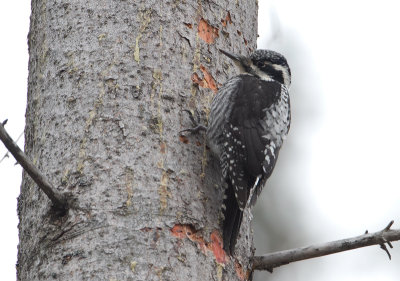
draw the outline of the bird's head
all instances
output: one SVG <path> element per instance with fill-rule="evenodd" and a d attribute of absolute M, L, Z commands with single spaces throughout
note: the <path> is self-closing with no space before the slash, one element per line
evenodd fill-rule
<path fill-rule="evenodd" d="M 258 77 L 264 80 L 274 80 L 284 85 L 289 89 L 291 82 L 291 74 L 289 66 L 284 56 L 276 52 L 269 50 L 257 50 L 252 54 L 248 57 L 243 56 L 234 54 L 220 49 L 222 53 L 232 59 L 239 68 L 242 73 L 247 73 Z"/>

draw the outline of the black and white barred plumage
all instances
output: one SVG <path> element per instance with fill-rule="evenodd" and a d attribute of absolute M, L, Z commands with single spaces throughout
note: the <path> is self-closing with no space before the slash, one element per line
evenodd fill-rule
<path fill-rule="evenodd" d="M 248 58 L 232 54 L 222 50 L 220 51 L 235 61 L 241 70 L 242 74 L 229 79 L 219 90 L 212 103 L 207 130 L 208 145 L 220 160 L 223 177 L 228 186 L 225 192 L 223 233 L 224 249 L 229 253 L 233 253 L 240 228 L 244 209 L 254 205 L 266 181 L 271 174 L 275 165 L 281 145 L 287 134 L 290 126 L 290 106 L 288 89 L 291 81 L 290 70 L 285 58 L 281 55 L 275 52 L 267 50 L 257 50 Z"/>

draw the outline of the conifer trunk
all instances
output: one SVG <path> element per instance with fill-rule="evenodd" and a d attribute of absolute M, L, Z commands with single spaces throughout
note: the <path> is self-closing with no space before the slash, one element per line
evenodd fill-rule
<path fill-rule="evenodd" d="M 43 1 L 33 0 L 29 41 L 29 74 L 25 137 L 25 152 L 60 192 L 67 193 L 71 207 L 67 214 L 55 213 L 48 199 L 24 172 L 18 206 L 20 239 L 17 270 L 18 280 L 244 280 L 249 273 L 249 261 L 253 252 L 251 231 L 247 221 L 237 248 L 238 258 L 230 259 L 221 251 L 220 208 L 223 194 L 218 171 L 218 161 L 210 157 L 203 134 L 191 136 L 179 136 L 178 131 L 191 126 L 189 119 L 183 109 L 199 112 L 203 122 L 206 122 L 209 105 L 218 87 L 238 71 L 218 52 L 219 48 L 247 55 L 256 48 L 257 26 L 257 1 L 117 1 L 105 0 Z"/>

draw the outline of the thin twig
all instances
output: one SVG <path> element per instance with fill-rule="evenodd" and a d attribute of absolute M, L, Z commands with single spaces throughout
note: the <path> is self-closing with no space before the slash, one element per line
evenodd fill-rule
<path fill-rule="evenodd" d="M 9 151 L 6 152 L 6 153 L 0 161 L 0 164 L 4 159 L 9 157 Z M 15 143 L 17 144 L 20 139 L 23 135 L 24 132 L 21 132 L 21 133 L 17 139 L 16 139 Z M 5 123 L 7 123 L 8 119 L 6 119 L 3 123 L 3 125 L 4 127 Z"/>
<path fill-rule="evenodd" d="M 366 233 L 363 235 L 351 238 L 334 241 L 333 242 L 323 243 L 306 247 L 282 251 L 254 257 L 253 262 L 253 270 L 267 270 L 271 272 L 274 268 L 297 261 L 318 257 L 331 254 L 354 249 L 374 245 L 380 245 L 383 250 L 391 257 L 389 252 L 385 245 L 385 243 L 392 247 L 390 242 L 400 240 L 400 230 L 391 230 L 390 228 L 394 222 L 392 220 L 387 227 L 380 231 L 370 234 Z"/>
<path fill-rule="evenodd" d="M 384 229 L 383 231 L 387 231 L 390 230 L 390 229 L 394 222 L 394 220 L 392 220 Z"/>
<path fill-rule="evenodd" d="M 68 209 L 66 199 L 59 193 L 55 189 L 44 176 L 34 165 L 21 150 L 12 139 L 5 130 L 4 125 L 7 122 L 5 121 L 0 124 L 0 139 L 4 144 L 17 161 L 30 176 L 35 182 L 42 191 L 47 195 L 52 202 L 55 207 L 62 210 Z"/>

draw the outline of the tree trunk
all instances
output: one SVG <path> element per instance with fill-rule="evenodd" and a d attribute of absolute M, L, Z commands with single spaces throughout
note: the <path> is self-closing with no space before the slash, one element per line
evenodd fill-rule
<path fill-rule="evenodd" d="M 222 250 L 220 223 L 220 208 L 223 194 L 217 160 L 209 157 L 204 135 L 179 136 L 178 131 L 192 125 L 183 109 L 200 112 L 201 120 L 206 123 L 209 105 L 219 85 L 236 73 L 236 69 L 218 52 L 218 48 L 246 54 L 255 49 L 257 32 L 257 1 L 81 1 L 41 1 L 33 0 L 29 44 L 29 62 L 28 101 L 26 115 L 25 152 L 56 187 L 68 196 L 71 207 L 66 215 L 57 213 L 46 196 L 42 193 L 28 176 L 24 174 L 18 206 L 20 239 L 18 258 L 18 280 L 244 280 L 249 273 L 249 261 L 253 252 L 251 231 L 247 221 L 242 229 L 242 237 L 237 246 L 237 258 L 227 258 Z"/>

